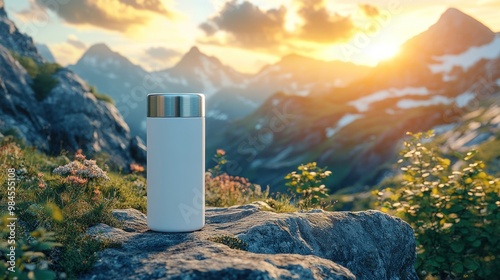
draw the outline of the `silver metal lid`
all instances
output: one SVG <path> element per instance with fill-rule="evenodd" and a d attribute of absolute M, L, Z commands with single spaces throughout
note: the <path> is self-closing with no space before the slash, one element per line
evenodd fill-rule
<path fill-rule="evenodd" d="M 147 117 L 205 117 L 205 98 L 203 94 L 193 93 L 153 93 L 148 95 L 148 104 Z"/>

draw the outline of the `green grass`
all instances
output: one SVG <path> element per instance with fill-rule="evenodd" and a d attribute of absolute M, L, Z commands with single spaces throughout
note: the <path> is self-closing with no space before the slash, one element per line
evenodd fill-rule
<path fill-rule="evenodd" d="M 96 99 L 112 104 L 114 104 L 114 102 L 113 98 L 108 95 L 104 94 L 99 92 L 95 86 L 90 86 L 89 84 L 90 91 L 96 98 Z"/>
<path fill-rule="evenodd" d="M 97 257 L 96 252 L 114 244 L 104 241 L 100 241 L 84 234 L 87 229 L 99 223 L 103 223 L 113 226 L 119 226 L 118 222 L 111 216 L 111 210 L 119 208 L 134 208 L 144 212 L 146 208 L 145 187 L 145 177 L 135 174 L 121 174 L 109 171 L 109 180 L 94 178 L 79 178 L 80 182 L 74 178 L 57 175 L 52 172 L 56 167 L 64 165 L 72 161 L 74 156 L 65 156 L 49 157 L 30 147 L 25 147 L 13 141 L 13 137 L 6 137 L 0 144 L 0 182 L 5 185 L 8 174 L 6 170 L 10 168 L 15 168 L 17 181 L 16 192 L 16 214 L 19 220 L 18 237 L 22 239 L 29 240 L 29 233 L 42 228 L 54 233 L 55 241 L 63 245 L 46 251 L 49 267 L 58 274 L 65 273 L 70 280 L 91 268 Z M 7 186 L 0 189 L 0 203 L 1 211 L 6 211 L 8 201 Z M 0 212 L 0 216 L 5 216 L 6 212 Z M 97 165 L 103 164 L 98 161 Z"/>
<path fill-rule="evenodd" d="M 35 148 L 25 146 L 13 136 L 5 136 L 0 142 L 0 182 L 5 186 L 0 189 L 0 217 L 5 217 L 9 199 L 7 188 L 8 169 L 14 168 L 16 172 L 16 215 L 18 219 L 18 237 L 20 241 L 29 242 L 37 232 L 47 232 L 50 239 L 41 234 L 41 244 L 47 244 L 42 249 L 38 247 L 28 248 L 41 256 L 35 259 L 26 259 L 27 263 L 37 264 L 37 275 L 44 275 L 45 279 L 53 279 L 53 276 L 74 279 L 91 268 L 97 259 L 97 252 L 105 248 L 118 246 L 106 240 L 99 240 L 85 234 L 90 227 L 101 223 L 120 228 L 120 224 L 111 214 L 112 209 L 134 208 L 146 213 L 146 181 L 144 176 L 138 173 L 126 174 L 105 164 L 110 157 L 102 154 L 96 154 L 97 162 L 89 161 L 79 151 L 72 156 L 65 152 L 58 156 L 48 156 L 39 152 Z M 278 194 L 270 195 L 267 189 L 263 190 L 258 186 L 241 177 L 234 177 L 224 173 L 207 175 L 207 206 L 225 207 L 250 203 L 256 201 L 266 201 L 270 207 L 262 210 L 282 213 L 299 211 L 293 202 L 298 200 L 291 195 Z M 219 238 L 213 241 L 231 246 L 235 244 L 240 249 L 246 247 L 236 239 L 226 238 Z M 4 252 L 8 251 L 7 243 L 1 243 L 0 250 Z M 25 251 L 24 256 L 34 254 L 30 251 Z M 51 241 L 61 245 L 49 246 Z M 2 232 L 0 237 L 5 237 L 9 233 Z M 24 272 L 26 276 L 30 271 L 26 268 Z M 84 169 L 88 166 L 95 167 L 98 171 L 92 168 Z M 0 266 L 0 276 L 4 272 Z"/>

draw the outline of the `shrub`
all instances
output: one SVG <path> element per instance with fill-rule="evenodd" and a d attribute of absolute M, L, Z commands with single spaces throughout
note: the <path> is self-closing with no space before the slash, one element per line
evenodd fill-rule
<path fill-rule="evenodd" d="M 53 88 L 55 88 L 58 84 L 58 80 L 52 76 L 63 67 L 55 63 L 45 63 L 39 66 L 38 74 L 33 78 L 32 89 L 34 90 L 36 98 L 39 100 L 42 100 L 46 98 Z"/>
<path fill-rule="evenodd" d="M 89 86 L 90 92 L 97 98 L 95 99 L 101 100 L 108 103 L 113 104 L 114 104 L 114 102 L 113 98 L 108 95 L 104 94 L 99 92 L 95 86 Z"/>
<path fill-rule="evenodd" d="M 13 54 L 14 57 L 23 67 L 26 70 L 33 80 L 31 86 L 34 92 L 37 99 L 42 100 L 47 97 L 53 88 L 58 85 L 58 80 L 52 76 L 62 68 L 59 64 L 55 63 L 47 63 L 39 64 L 29 57 L 21 56 L 17 54 Z"/>
<path fill-rule="evenodd" d="M 245 178 L 237 176 L 232 176 L 222 172 L 222 167 L 227 162 L 224 150 L 218 150 L 213 159 L 217 162 L 216 166 L 208 171 L 205 178 L 206 204 L 210 206 L 223 207 L 246 204 L 254 201 L 267 199 L 269 193 L 269 188 L 263 191 L 260 185 L 253 184 Z"/>
<path fill-rule="evenodd" d="M 5 137 L 0 143 L 0 169 L 14 168 L 16 172 L 16 214 L 18 218 L 18 225 L 22 225 L 22 231 L 18 233 L 19 238 L 27 231 L 26 237 L 32 232 L 42 228 L 54 233 L 53 238 L 63 246 L 45 250 L 45 256 L 50 269 L 57 272 L 57 277 L 66 277 L 75 280 L 79 274 L 89 269 L 97 259 L 96 252 L 113 244 L 105 241 L 100 241 L 85 234 L 88 228 L 99 223 L 105 223 L 112 226 L 118 226 L 118 222 L 111 216 L 111 209 L 132 207 L 142 211 L 146 210 L 145 185 L 145 178 L 135 173 L 126 175 L 104 172 L 95 161 L 88 159 L 79 151 L 75 154 L 75 159 L 71 161 L 64 155 L 56 157 L 49 157 L 29 147 L 23 147 L 12 141 L 12 137 Z M 0 188 L 0 204 L 6 205 L 8 201 L 7 188 Z M 0 183 L 7 179 L 7 172 L 0 172 Z"/>
<path fill-rule="evenodd" d="M 300 173 L 294 171 L 288 174 L 284 177 L 286 181 L 286 185 L 296 192 L 303 195 L 299 202 L 299 208 L 304 209 L 308 209 L 317 207 L 324 208 L 326 207 L 324 199 L 328 197 L 327 191 L 328 191 L 324 184 L 324 180 L 331 175 L 331 171 L 326 170 L 326 168 L 318 168 L 316 162 L 312 162 L 304 165 L 300 165 L 297 169 Z"/>
<path fill-rule="evenodd" d="M 475 279 L 491 279 L 498 275 L 500 265 L 500 180 L 486 173 L 484 164 L 479 161 L 473 161 L 474 152 L 469 152 L 463 159 L 465 166 L 461 170 L 453 171 L 450 166 L 450 160 L 442 157 L 437 150 L 427 143 L 433 136 L 433 132 L 410 134 L 410 139 L 405 141 L 399 162 L 402 172 L 402 189 L 389 189 L 379 192 L 380 199 L 384 201 L 382 211 L 393 211 L 409 223 L 414 229 L 417 242 L 417 258 L 416 269 L 422 277 L 431 276 L 446 279 L 466 278 Z"/>
<path fill-rule="evenodd" d="M 2 279 L 56 279 L 56 273 L 49 268 L 49 264 L 45 252 L 62 244 L 55 242 L 54 233 L 41 228 L 36 229 L 26 236 L 16 237 L 15 251 L 16 260 L 13 266 L 9 263 L 10 259 L 8 255 L 11 253 L 10 249 L 13 244 L 8 243 L 9 230 L 8 226 L 7 215 L 0 220 L 0 226 L 2 230 L 0 233 L 1 239 L 0 246 L 2 265 L 0 265 L 0 275 Z M 14 271 L 9 271 L 8 267 L 14 267 Z M 20 233 L 18 229 L 17 233 Z"/>
<path fill-rule="evenodd" d="M 282 213 L 295 212 L 299 209 L 291 202 L 295 200 L 295 197 L 287 194 L 276 193 L 278 194 L 274 194 L 272 198 L 269 198 L 264 201 L 268 204 L 271 209 L 262 209 L 278 213 Z"/>

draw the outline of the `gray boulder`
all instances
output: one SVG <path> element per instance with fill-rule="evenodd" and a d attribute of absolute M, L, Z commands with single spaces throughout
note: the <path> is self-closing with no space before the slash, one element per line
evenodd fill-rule
<path fill-rule="evenodd" d="M 255 203 L 249 205 L 226 208 L 207 208 L 206 213 L 207 224 L 202 230 L 191 233 L 159 233 L 148 230 L 145 215 L 134 209 L 116 210 L 112 213 L 122 224 L 123 229 L 115 228 L 102 224 L 93 227 L 87 232 L 92 236 L 121 243 L 121 247 L 107 249 L 99 253 L 99 259 L 90 272 L 81 279 L 371 279 L 418 279 L 413 266 L 416 254 L 414 234 L 410 226 L 401 220 L 377 211 L 353 212 L 335 212 L 313 211 L 301 213 L 286 213 L 280 214 L 261 210 L 265 203 Z M 213 242 L 208 239 L 219 236 L 235 237 L 248 245 L 247 250 L 232 249 L 224 244 Z"/>

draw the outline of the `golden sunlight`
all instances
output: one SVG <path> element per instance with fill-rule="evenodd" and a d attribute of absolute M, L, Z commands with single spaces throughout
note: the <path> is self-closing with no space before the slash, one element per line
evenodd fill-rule
<path fill-rule="evenodd" d="M 399 49 L 399 46 L 395 44 L 392 44 L 384 42 L 379 42 L 381 43 L 375 43 L 367 48 L 365 54 L 371 59 L 376 61 L 380 61 L 388 59 L 394 56 L 398 53 Z"/>

